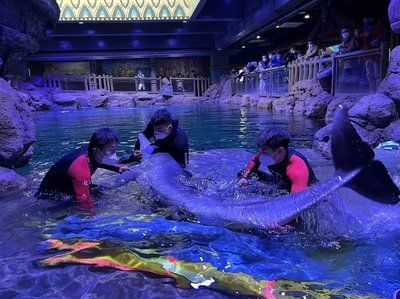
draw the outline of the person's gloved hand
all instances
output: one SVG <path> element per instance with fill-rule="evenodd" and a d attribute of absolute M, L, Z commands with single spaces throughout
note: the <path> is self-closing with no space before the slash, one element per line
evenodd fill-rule
<path fill-rule="evenodd" d="M 126 166 L 120 166 L 119 168 L 119 172 L 122 173 L 126 172 L 127 171 L 132 171 L 132 169 L 130 167 Z"/>
<path fill-rule="evenodd" d="M 294 227 L 290 225 L 285 225 L 283 226 L 279 225 L 277 221 L 275 220 L 270 220 L 269 225 L 268 223 L 269 229 L 269 230 L 278 233 L 285 233 L 294 229 Z"/>
<path fill-rule="evenodd" d="M 243 178 L 241 179 L 240 179 L 238 183 L 239 187 L 245 187 L 249 185 L 249 183 L 248 179 L 244 178 Z"/>

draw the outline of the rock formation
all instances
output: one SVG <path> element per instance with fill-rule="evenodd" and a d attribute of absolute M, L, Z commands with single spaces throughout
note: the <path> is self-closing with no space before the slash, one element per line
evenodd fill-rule
<path fill-rule="evenodd" d="M 23 56 L 38 51 L 39 47 L 39 41 L 45 38 L 47 29 L 55 26 L 59 18 L 60 10 L 55 0 L 5 0 L 0 2 L 0 17 L 2 21 L 0 25 L 0 56 L 3 62 L 3 67 L 0 66 L 0 75 L 12 78 L 17 75 L 23 78 L 27 76 L 27 67 L 22 61 Z"/>
<path fill-rule="evenodd" d="M 26 181 L 23 177 L 19 175 L 14 171 L 10 169 L 6 168 L 0 167 L 0 199 L 4 197 L 6 197 L 16 193 L 20 191 L 26 187 Z"/>
<path fill-rule="evenodd" d="M 399 119 L 400 113 L 400 47 L 397 47 L 392 51 L 390 63 L 386 77 L 379 86 L 377 93 L 365 96 L 360 99 L 347 99 L 343 101 L 336 100 L 334 105 L 345 103 L 350 108 L 349 112 L 349 116 L 354 126 L 364 141 L 368 142 L 371 146 L 375 147 L 382 142 L 391 140 L 400 142 L 400 123 Z M 330 155 L 330 128 L 326 127 L 318 131 L 314 140 L 314 146 L 325 154 Z M 328 109 L 329 113 L 326 118 L 330 121 L 332 117 L 335 107 Z"/>
<path fill-rule="evenodd" d="M 35 127 L 32 116 L 32 112 L 26 102 L 27 97 L 14 89 L 4 80 L 0 78 L 0 162 L 0 166 L 11 168 L 20 167 L 26 165 L 33 153 L 32 145 L 35 143 Z"/>

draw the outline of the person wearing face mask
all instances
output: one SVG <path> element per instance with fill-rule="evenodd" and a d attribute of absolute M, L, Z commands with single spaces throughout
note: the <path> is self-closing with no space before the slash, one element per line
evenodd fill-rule
<path fill-rule="evenodd" d="M 35 196 L 47 198 L 51 195 L 60 194 L 72 195 L 81 208 L 89 209 L 93 207 L 94 203 L 93 199 L 90 193 L 91 182 L 91 178 L 98 168 L 102 168 L 121 173 L 130 169 L 122 166 L 117 163 L 116 151 L 119 141 L 118 135 L 112 130 L 107 128 L 103 128 L 98 130 L 92 135 L 88 146 L 81 147 L 67 154 L 60 159 L 52 166 L 43 179 Z"/>
<path fill-rule="evenodd" d="M 294 47 L 293 47 L 284 55 L 283 60 L 284 64 L 287 65 L 290 63 L 299 59 L 300 55 L 299 51 Z"/>
<path fill-rule="evenodd" d="M 189 150 L 188 140 L 185 133 L 179 126 L 178 120 L 174 119 L 171 113 L 166 109 L 160 109 L 155 112 L 149 123 L 143 133 L 149 140 L 154 139 L 153 145 L 157 147 L 153 153 L 168 153 L 178 162 L 181 167 L 185 167 L 188 160 Z M 135 150 L 129 161 L 123 161 L 123 163 L 134 161 L 140 161 L 142 154 L 139 150 L 140 148 L 140 143 L 138 139 L 135 146 Z"/>
<path fill-rule="evenodd" d="M 259 90 L 260 94 L 266 94 L 268 91 L 268 87 L 269 83 L 268 81 L 269 77 L 267 72 L 264 71 L 268 69 L 268 59 L 266 55 L 263 55 L 261 60 L 258 65 L 258 69 L 260 80 L 259 86 Z"/>
<path fill-rule="evenodd" d="M 379 48 L 381 43 L 386 39 L 387 31 L 385 27 L 378 21 L 373 18 L 364 18 L 364 26 L 362 34 L 357 33 L 357 40 L 363 50 L 369 50 L 375 48 Z M 380 61 L 379 56 L 368 56 L 364 58 L 365 64 L 366 73 L 370 89 L 371 92 L 375 92 L 379 85 L 381 80 L 380 67 Z"/>
<path fill-rule="evenodd" d="M 252 174 L 262 180 L 273 181 L 281 187 L 291 193 L 298 192 L 317 182 L 317 179 L 310 165 L 305 157 L 295 150 L 289 148 L 290 135 L 286 130 L 276 127 L 271 127 L 260 133 L 256 140 L 256 143 L 260 150 L 252 159 L 248 164 L 246 168 L 240 175 L 239 186 L 242 187 L 249 185 L 249 179 Z"/>
<path fill-rule="evenodd" d="M 300 58 L 300 60 L 305 61 L 310 60 L 312 58 L 316 57 L 318 54 L 319 50 L 317 45 L 314 41 L 310 40 L 308 43 L 308 47 L 305 55 Z"/>
<path fill-rule="evenodd" d="M 342 70 L 343 75 L 341 77 L 341 82 L 342 90 L 348 92 L 352 91 L 352 88 L 357 85 L 357 78 L 355 74 L 355 70 L 357 69 L 358 62 L 358 58 L 356 59 L 346 59 L 342 61 L 340 66 Z M 345 27 L 341 30 L 342 42 L 339 48 L 339 54 L 345 54 L 356 51 L 358 50 L 356 41 L 351 29 L 349 27 Z"/>
<path fill-rule="evenodd" d="M 357 50 L 358 50 L 355 38 L 350 28 L 348 27 L 344 27 L 341 31 L 342 42 L 340 46 L 339 47 L 339 54 L 344 54 L 356 51 Z"/>

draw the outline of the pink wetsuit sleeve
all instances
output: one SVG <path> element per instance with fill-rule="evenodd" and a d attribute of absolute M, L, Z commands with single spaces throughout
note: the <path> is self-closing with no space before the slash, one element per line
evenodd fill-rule
<path fill-rule="evenodd" d="M 80 207 L 85 208 L 92 208 L 94 204 L 92 197 L 91 199 L 90 190 L 91 175 L 90 171 L 86 156 L 85 155 L 81 155 L 72 163 L 68 170 L 68 174 L 72 181 L 74 191 L 76 199 Z"/>

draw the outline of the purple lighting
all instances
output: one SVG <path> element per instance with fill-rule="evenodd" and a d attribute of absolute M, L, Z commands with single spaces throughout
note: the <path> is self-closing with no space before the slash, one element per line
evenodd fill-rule
<path fill-rule="evenodd" d="M 63 42 L 60 42 L 59 46 L 60 48 L 65 50 L 68 49 L 72 48 L 72 46 L 70 42 L 66 41 L 61 41 Z"/>
<path fill-rule="evenodd" d="M 132 42 L 132 46 L 135 48 L 139 47 L 140 45 L 140 41 L 136 40 L 133 40 Z"/>
<path fill-rule="evenodd" d="M 172 47 L 173 47 L 177 45 L 177 43 L 176 39 L 168 39 L 167 41 L 169 46 Z"/>
<path fill-rule="evenodd" d="M 101 40 L 102 41 L 98 41 L 97 44 L 98 47 L 103 48 L 105 47 L 105 42 Z"/>

